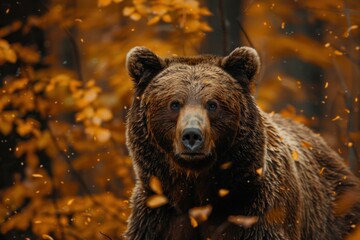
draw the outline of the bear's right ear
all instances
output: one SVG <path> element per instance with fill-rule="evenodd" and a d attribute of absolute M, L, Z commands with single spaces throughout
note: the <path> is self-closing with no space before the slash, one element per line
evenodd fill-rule
<path fill-rule="evenodd" d="M 151 79 L 153 77 L 163 69 L 165 65 L 163 60 L 155 54 L 150 50 L 144 47 L 133 47 L 128 53 L 126 59 L 126 68 L 128 69 L 129 75 L 134 79 L 135 85 L 137 89 L 141 88 L 145 88 Z"/>
<path fill-rule="evenodd" d="M 258 73 L 260 68 L 260 61 L 259 56 L 255 49 L 248 47 L 241 47 L 234 50 L 227 56 L 222 59 L 221 63 L 221 67 L 239 82 L 242 86 L 249 87 L 253 83 L 254 79 Z"/>

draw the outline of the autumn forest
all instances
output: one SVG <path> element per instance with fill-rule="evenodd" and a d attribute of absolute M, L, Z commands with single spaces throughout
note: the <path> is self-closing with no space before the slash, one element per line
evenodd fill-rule
<path fill-rule="evenodd" d="M 129 201 L 135 178 L 125 141 L 125 118 L 132 100 L 133 84 L 125 68 L 126 53 L 134 46 L 145 46 L 161 56 L 172 56 L 205 54 L 226 55 L 239 46 L 252 46 L 260 53 L 262 67 L 254 91 L 257 102 L 264 111 L 277 113 L 302 123 L 319 133 L 340 156 L 356 175 L 360 175 L 360 0 L 273 0 L 243 0 L 239 1 L 221 0 L 49 0 L 3 0 L 0 4 L 0 239 L 56 239 L 60 240 L 95 239 L 122 239 L 130 212 Z M 154 191 L 162 192 L 155 178 L 152 183 Z M 360 227 L 356 232 L 349 240 L 359 239 Z M 295 151 L 291 155 L 296 162 L 299 153 Z M 311 148 L 305 141 L 302 147 Z"/>

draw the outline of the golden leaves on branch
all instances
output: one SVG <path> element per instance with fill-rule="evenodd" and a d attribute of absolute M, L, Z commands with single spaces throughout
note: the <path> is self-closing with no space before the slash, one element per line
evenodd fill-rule
<path fill-rule="evenodd" d="M 6 62 L 14 63 L 17 61 L 17 57 L 15 52 L 14 50 L 6 40 L 0 39 L 0 65 L 4 64 Z"/>
<path fill-rule="evenodd" d="M 115 3 L 119 3 L 123 1 L 124 0 L 98 0 L 98 7 L 105 7 L 109 5 L 113 2 Z"/>
<path fill-rule="evenodd" d="M 213 30 L 206 22 L 202 20 L 203 17 L 211 15 L 211 12 L 205 7 L 201 7 L 198 1 L 192 0 L 181 0 L 177 1 L 169 2 L 159 0 L 155 0 L 150 2 L 144 1 L 134 1 L 132 6 L 125 6 L 123 9 L 123 15 L 126 16 L 135 21 L 139 21 L 143 17 L 147 16 L 147 24 L 152 25 L 156 24 L 162 21 L 165 23 L 171 23 L 175 26 L 182 31 L 186 33 L 203 32 L 208 32 Z M 101 3 L 107 5 L 111 3 L 111 0 L 104 0 L 104 3 Z"/>

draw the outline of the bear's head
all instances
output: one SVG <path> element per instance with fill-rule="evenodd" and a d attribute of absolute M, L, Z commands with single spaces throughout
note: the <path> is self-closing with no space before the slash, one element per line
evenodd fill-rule
<path fill-rule="evenodd" d="M 247 47 L 238 48 L 225 57 L 209 56 L 161 58 L 147 48 L 141 47 L 135 47 L 128 53 L 126 65 L 130 75 L 135 83 L 135 99 L 138 103 L 137 115 L 142 114 L 147 135 L 152 143 L 169 157 L 171 163 L 182 169 L 198 171 L 210 167 L 225 153 L 252 131 L 252 125 L 257 114 L 253 114 L 256 108 L 251 92 L 251 86 L 260 66 L 259 56 L 254 49 Z"/>

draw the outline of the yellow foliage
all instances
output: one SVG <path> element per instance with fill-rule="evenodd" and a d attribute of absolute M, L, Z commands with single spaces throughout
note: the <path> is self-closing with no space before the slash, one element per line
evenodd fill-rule
<path fill-rule="evenodd" d="M 213 31 L 205 18 L 212 15 L 203 1 L 189 0 L 135 0 L 131 1 L 115 0 L 78 1 L 74 4 L 66 4 L 62 1 L 56 0 L 48 4 L 49 8 L 43 15 L 30 15 L 24 20 L 16 20 L 0 29 L 0 67 L 9 66 L 16 68 L 16 72 L 2 76 L 0 87 L 0 135 L 9 140 L 10 150 L 2 153 L 6 160 L 18 163 L 20 174 L 14 172 L 9 182 L 14 183 L 1 190 L 0 215 L 0 230 L 2 234 L 15 230 L 32 232 L 38 239 L 60 239 L 63 233 L 66 239 L 104 239 L 103 233 L 114 239 L 120 239 L 125 229 L 129 211 L 128 200 L 133 184 L 132 164 L 125 147 L 125 116 L 132 100 L 133 85 L 124 67 L 126 52 L 136 45 L 145 45 L 161 56 L 192 55 L 197 53 L 207 32 Z M 340 0 L 316 1 L 307 0 L 297 3 L 282 0 L 276 3 L 261 0 L 249 6 L 243 16 L 245 29 L 259 52 L 264 53 L 262 60 L 266 73 L 258 95 L 260 105 L 267 110 L 290 95 L 295 102 L 304 102 L 308 97 L 302 90 L 310 87 L 286 73 L 271 72 L 272 67 L 285 57 L 296 57 L 325 69 L 333 68 L 334 58 L 344 67 L 351 51 L 347 44 L 353 34 L 359 34 L 358 24 L 350 15 L 351 25 L 347 25 L 340 13 L 344 7 Z M 289 26 L 319 20 L 328 28 L 321 41 L 317 41 L 301 32 L 290 32 Z M 45 52 L 31 44 L 23 44 L 20 38 L 14 41 L 7 37 L 13 34 L 32 34 L 34 28 L 41 29 L 46 37 Z M 148 207 L 156 208 L 167 204 L 169 199 L 164 195 L 160 180 L 154 177 L 148 183 L 155 194 L 146 200 Z M 194 208 L 189 211 L 190 224 L 195 228 L 211 214 L 212 209 L 210 205 Z M 290 104 L 280 114 L 308 124 L 310 120 Z M 233 216 L 229 220 L 233 223 L 248 227 L 257 222 L 257 217 Z M 328 8 L 332 11 L 312 11 L 307 20 L 293 14 L 295 7 L 303 10 Z M 350 132 L 349 137 L 353 139 L 347 146 L 354 147 L 359 137 L 357 132 Z M 71 42 L 71 60 L 64 52 L 65 42 Z M 329 78 L 325 88 L 327 92 L 337 87 Z M 232 192 L 225 188 L 218 191 L 219 196 L 225 197 Z M 334 123 L 340 123 L 340 115 L 334 113 L 331 117 Z M 225 169 L 231 168 L 231 162 L 226 162 L 220 168 Z M 298 160 L 298 153 L 294 149 L 292 156 L 294 160 Z M 347 83 L 351 71 L 344 71 Z M 260 167 L 256 172 L 260 177 L 263 171 Z M 355 109 L 347 109 L 346 114 L 353 113 Z M 358 51 L 360 47 L 355 45 L 353 51 Z M 307 142 L 304 147 L 312 148 Z M 321 175 L 326 170 L 319 170 Z"/>

